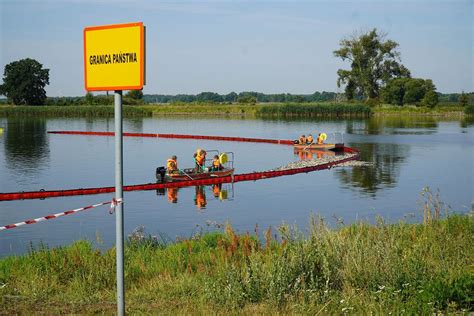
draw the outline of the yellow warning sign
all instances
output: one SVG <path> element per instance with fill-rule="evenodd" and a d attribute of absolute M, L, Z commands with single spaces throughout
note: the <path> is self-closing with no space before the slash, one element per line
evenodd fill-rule
<path fill-rule="evenodd" d="M 144 27 L 142 22 L 131 23 L 88 27 L 84 28 L 84 60 L 85 90 L 90 91 L 123 90 L 138 90 L 143 88 L 145 72 L 145 40 Z"/>

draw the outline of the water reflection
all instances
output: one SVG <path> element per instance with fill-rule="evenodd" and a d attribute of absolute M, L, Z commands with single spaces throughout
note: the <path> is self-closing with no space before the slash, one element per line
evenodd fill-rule
<path fill-rule="evenodd" d="M 232 183 L 228 183 L 226 184 L 216 184 L 208 186 L 195 186 L 194 190 L 193 203 L 196 206 L 197 210 L 201 210 L 206 209 L 208 202 L 208 196 L 212 195 L 211 199 L 216 200 L 222 201 L 227 200 L 232 200 L 234 193 L 234 188 Z M 168 202 L 173 204 L 178 203 L 178 195 L 181 188 L 169 188 L 165 189 L 157 189 L 157 195 L 162 196 L 166 196 Z M 211 194 L 207 193 L 211 192 Z"/>
<path fill-rule="evenodd" d="M 139 133 L 143 132 L 143 118 L 138 118 L 135 117 L 131 118 L 127 118 L 126 122 L 127 124 L 127 131 L 132 132 Z"/>
<path fill-rule="evenodd" d="M 320 159 L 324 157 L 331 157 L 336 156 L 337 153 L 333 151 L 329 150 L 325 150 L 308 148 L 304 149 L 294 148 L 294 156 L 299 158 L 298 159 L 301 161 Z"/>
<path fill-rule="evenodd" d="M 460 120 L 460 126 L 463 128 L 467 128 L 471 126 L 474 126 L 474 116 L 467 116 Z"/>
<path fill-rule="evenodd" d="M 345 186 L 343 187 L 361 191 L 375 197 L 378 190 L 395 187 L 400 174 L 401 165 L 405 162 L 409 154 L 409 145 L 378 143 L 358 143 L 348 145 L 359 149 L 361 153 L 361 160 L 374 163 L 370 166 L 357 166 L 349 168 L 337 169 L 334 173 Z"/>
<path fill-rule="evenodd" d="M 107 118 L 109 117 L 103 118 L 96 118 L 92 116 L 88 116 L 83 119 L 85 123 L 84 125 L 86 131 L 99 131 L 105 128 L 106 131 L 114 131 L 114 118 Z"/>
<path fill-rule="evenodd" d="M 47 125 L 45 119 L 37 118 L 8 118 L 4 144 L 6 160 L 6 164 L 8 168 L 22 174 L 31 176 L 45 164 L 49 162 L 49 156 L 50 152 L 47 134 L 46 133 Z"/>
<path fill-rule="evenodd" d="M 395 115 L 393 116 L 374 116 L 366 120 L 351 120 L 346 122 L 346 133 L 350 134 L 363 135 L 395 134 L 408 134 L 412 135 L 417 134 L 428 135 L 436 133 L 438 126 L 438 120 L 432 117 L 414 116 L 399 116 Z"/>

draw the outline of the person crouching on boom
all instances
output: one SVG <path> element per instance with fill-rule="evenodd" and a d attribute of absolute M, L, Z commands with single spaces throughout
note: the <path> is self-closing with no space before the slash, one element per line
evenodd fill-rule
<path fill-rule="evenodd" d="M 177 162 L 177 157 L 178 156 L 174 155 L 169 159 L 167 161 L 167 170 L 168 174 L 179 173 Z"/>
<path fill-rule="evenodd" d="M 322 144 L 324 143 L 323 136 L 322 138 L 321 133 L 319 133 L 317 139 L 317 144 Z"/>
<path fill-rule="evenodd" d="M 195 165 L 196 173 L 202 173 L 205 169 L 206 151 L 201 149 L 198 149 L 194 155 Z"/>
<path fill-rule="evenodd" d="M 211 171 L 219 171 L 223 169 L 223 167 L 220 162 L 219 156 L 217 155 L 216 154 L 213 158 L 212 167 L 211 166 Z"/>
<path fill-rule="evenodd" d="M 299 139 L 299 144 L 306 144 L 306 139 L 305 135 L 301 135 Z"/>

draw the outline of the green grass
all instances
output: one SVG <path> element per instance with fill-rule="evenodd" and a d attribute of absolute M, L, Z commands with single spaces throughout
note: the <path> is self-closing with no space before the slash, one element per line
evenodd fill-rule
<path fill-rule="evenodd" d="M 453 116 L 462 117 L 464 108 L 456 104 L 455 105 L 449 104 L 439 104 L 432 108 L 421 106 L 411 106 L 407 105 L 403 106 L 389 105 L 383 105 L 377 106 L 372 108 L 375 114 L 379 115 L 382 114 L 405 114 L 420 115 L 443 116 Z"/>
<path fill-rule="evenodd" d="M 259 105 L 235 104 L 227 104 L 205 103 L 176 103 L 174 104 L 150 105 L 143 106 L 143 107 L 151 110 L 154 115 L 179 115 L 183 114 L 196 115 L 239 115 L 254 116 L 256 111 L 259 107 Z"/>
<path fill-rule="evenodd" d="M 380 220 L 374 226 L 362 222 L 332 230 L 320 218 L 311 219 L 309 233 L 303 234 L 296 229 L 285 225 L 279 228 L 279 237 L 276 241 L 271 230 L 264 231 L 261 243 L 257 233 L 236 234 L 229 225 L 221 232 L 207 233 L 172 243 L 166 243 L 159 238 L 138 234 L 129 241 L 125 250 L 126 306 L 129 313 L 179 314 L 238 313 L 253 313 L 356 314 L 386 314 L 390 311 L 396 314 L 431 314 L 439 312 L 474 311 L 474 286 L 473 265 L 474 243 L 474 219 L 470 216 L 453 215 L 440 220 L 439 211 L 433 212 L 430 205 L 424 204 L 424 224 L 387 224 Z M 49 249 L 43 246 L 23 256 L 0 259 L 0 308 L 3 313 L 115 313 L 115 258 L 113 249 L 102 253 L 86 241 L 79 241 L 69 246 Z"/>

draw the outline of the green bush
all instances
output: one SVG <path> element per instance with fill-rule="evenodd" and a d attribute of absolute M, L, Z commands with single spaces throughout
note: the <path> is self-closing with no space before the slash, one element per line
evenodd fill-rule
<path fill-rule="evenodd" d="M 438 102 L 438 96 L 436 92 L 432 91 L 428 91 L 424 96 L 421 102 L 424 105 L 430 107 L 428 108 L 433 108 Z"/>
<path fill-rule="evenodd" d="M 381 94 L 383 102 L 395 105 L 406 105 L 404 104 L 422 105 L 430 107 L 434 107 L 438 102 L 438 96 L 436 92 L 436 88 L 431 79 L 407 78 L 396 78 L 389 81 L 385 87 L 381 89 Z"/>
<path fill-rule="evenodd" d="M 365 101 L 365 104 L 371 107 L 374 107 L 380 105 L 380 100 L 377 98 L 370 98 Z"/>
<path fill-rule="evenodd" d="M 470 105 L 466 105 L 464 108 L 464 113 L 467 115 L 474 115 L 474 105 L 472 104 Z"/>

